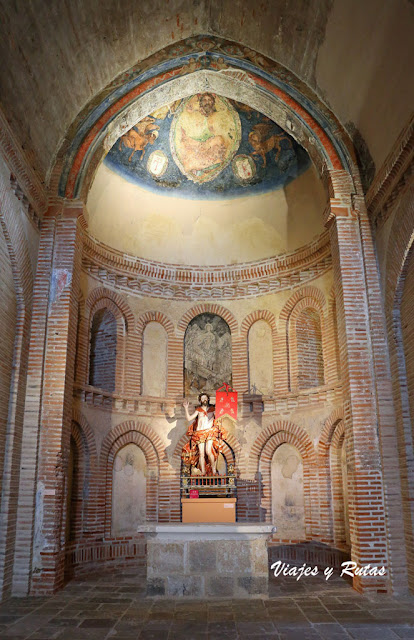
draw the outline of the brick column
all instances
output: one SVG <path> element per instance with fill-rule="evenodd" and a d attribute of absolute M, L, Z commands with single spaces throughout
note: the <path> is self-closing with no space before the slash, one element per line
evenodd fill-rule
<path fill-rule="evenodd" d="M 14 582 L 14 593 L 51 593 L 63 585 L 65 514 L 66 475 L 70 441 L 78 298 L 81 261 L 81 231 L 77 219 L 84 209 L 82 204 L 59 200 L 48 208 L 41 231 L 37 271 L 34 290 L 32 333 L 30 343 L 26 401 L 23 434 L 23 460 L 20 485 Z"/>
<path fill-rule="evenodd" d="M 367 258 L 362 241 L 359 216 L 350 203 L 331 199 L 328 221 L 330 229 L 337 307 L 339 344 L 344 396 L 344 417 L 346 437 L 349 441 L 348 479 L 349 483 L 349 510 L 352 558 L 359 566 L 368 564 L 387 567 L 386 578 L 372 577 L 354 577 L 354 587 L 359 590 L 385 590 L 391 588 L 388 532 L 386 526 L 386 506 L 378 427 L 380 420 L 376 384 L 366 269 Z"/>

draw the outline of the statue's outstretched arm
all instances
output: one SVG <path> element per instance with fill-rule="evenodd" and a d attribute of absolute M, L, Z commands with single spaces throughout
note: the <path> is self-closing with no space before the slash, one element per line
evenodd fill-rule
<path fill-rule="evenodd" d="M 189 413 L 188 409 L 189 405 L 188 401 L 184 401 L 183 405 L 185 412 L 186 418 L 189 422 L 190 421 L 194 420 L 197 416 L 197 411 L 195 411 L 191 416 Z"/>

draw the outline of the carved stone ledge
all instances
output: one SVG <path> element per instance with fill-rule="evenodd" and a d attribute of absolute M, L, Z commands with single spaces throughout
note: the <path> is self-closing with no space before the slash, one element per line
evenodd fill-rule
<path fill-rule="evenodd" d="M 239 399 L 239 414 L 241 418 L 247 418 L 264 414 L 268 416 L 274 414 L 281 415 L 288 414 L 297 409 L 305 408 L 338 401 L 342 398 L 342 386 L 339 380 L 334 384 L 293 392 L 280 396 L 268 396 L 240 394 Z M 132 397 L 110 392 L 93 386 L 75 383 L 73 394 L 75 399 L 94 407 L 105 410 L 136 415 L 173 416 L 176 408 L 181 406 L 182 397 L 173 398 L 142 396 Z M 195 398 L 189 399 L 195 402 Z"/>

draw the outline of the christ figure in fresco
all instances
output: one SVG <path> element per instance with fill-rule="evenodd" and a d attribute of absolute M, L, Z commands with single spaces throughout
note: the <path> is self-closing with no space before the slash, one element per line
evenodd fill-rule
<path fill-rule="evenodd" d="M 187 431 L 190 440 L 183 449 L 182 457 L 184 462 L 190 462 L 192 469 L 192 473 L 196 475 L 217 475 L 217 461 L 222 445 L 221 438 L 225 436 L 221 426 L 215 418 L 215 406 L 210 404 L 210 398 L 207 394 L 203 393 L 199 395 L 199 405 L 190 416 L 188 400 L 183 403 L 187 420 L 192 422 Z"/>
<path fill-rule="evenodd" d="M 226 118 L 227 114 L 217 111 L 215 104 L 215 96 L 210 93 L 205 93 L 198 96 L 197 102 L 191 99 L 187 104 L 180 123 L 181 127 L 179 144 L 181 148 L 182 163 L 186 173 L 194 174 L 220 164 L 224 162 L 232 141 L 228 135 L 229 125 Z"/>

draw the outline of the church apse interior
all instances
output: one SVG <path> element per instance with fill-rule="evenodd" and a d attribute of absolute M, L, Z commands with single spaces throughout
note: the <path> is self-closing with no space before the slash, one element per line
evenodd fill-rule
<path fill-rule="evenodd" d="M 339 22 L 351 37 L 344 1 L 316 2 L 322 40 L 311 30 L 307 37 L 320 57 L 304 50 L 277 49 L 263 25 L 263 46 L 257 39 L 268 9 L 275 24 L 283 19 L 267 2 L 253 14 L 249 2 L 237 2 L 254 26 L 252 34 L 232 21 L 230 3 L 163 3 L 162 14 L 176 25 L 173 35 L 160 26 L 160 38 L 121 55 L 86 89 L 81 80 L 71 105 L 54 96 L 47 111 L 52 124 L 42 139 L 37 101 L 32 122 L 18 103 L 28 71 L 11 48 L 20 15 L 8 14 L 9 43 L 0 45 L 15 66 L 0 73 L 1 111 L 0 170 L 1 330 L 0 465 L 1 491 L 0 580 L 2 598 L 48 596 L 98 570 L 121 574 L 135 568 L 148 597 L 245 598 L 268 597 L 270 563 L 279 558 L 285 561 L 384 567 L 384 572 L 352 575 L 352 593 L 408 596 L 414 588 L 412 414 L 414 410 L 413 269 L 413 124 L 408 87 L 405 98 L 385 88 L 377 109 L 388 117 L 384 131 L 361 111 L 361 132 L 346 114 L 352 110 L 338 88 L 321 90 L 337 81 L 329 66 Z M 398 0 L 392 36 L 414 21 L 413 4 Z M 396 67 L 409 68 L 402 46 L 394 54 Z M 362 24 L 378 2 L 371 1 L 357 14 Z M 217 413 L 223 390 L 234 405 Z M 204 418 L 214 436 L 200 437 Z M 44 15 L 39 15 L 37 28 L 45 36 Z M 376 112 L 372 95 L 364 108 Z M 39 80 L 47 104 L 46 80 Z M 95 44 L 100 41 L 97 17 Z"/>

